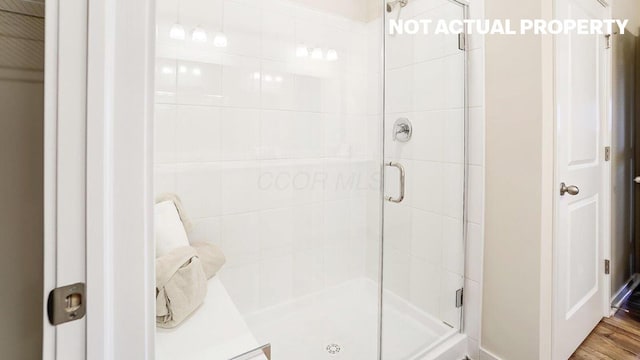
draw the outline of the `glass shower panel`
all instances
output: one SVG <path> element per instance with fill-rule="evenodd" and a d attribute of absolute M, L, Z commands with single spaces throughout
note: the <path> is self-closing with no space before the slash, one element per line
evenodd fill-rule
<path fill-rule="evenodd" d="M 202 304 L 176 328 L 156 330 L 156 359 L 227 360 L 242 354 L 264 356 L 252 350 L 270 343 L 270 354 L 277 360 L 322 359 L 338 354 L 347 359 L 377 359 L 379 342 L 379 290 L 382 136 L 382 18 L 372 15 L 369 7 L 357 7 L 321 0 L 157 0 L 155 131 L 155 191 L 158 196 L 169 192 L 180 197 L 188 241 L 213 243 L 225 254 L 226 262 L 216 275 L 207 281 L 207 293 Z"/>
<path fill-rule="evenodd" d="M 385 103 L 384 136 L 385 187 L 387 198 L 384 204 L 382 331 L 382 360 L 416 359 L 461 330 L 461 308 L 457 301 L 464 283 L 464 222 L 466 109 L 465 102 L 465 54 L 457 34 L 446 35 L 434 34 L 432 27 L 430 34 L 385 34 Z M 433 24 L 441 20 L 462 20 L 465 16 L 465 7 L 449 0 L 411 0 L 403 7 L 401 2 L 390 8 L 386 15 L 387 22 L 399 19 L 433 20 Z"/>

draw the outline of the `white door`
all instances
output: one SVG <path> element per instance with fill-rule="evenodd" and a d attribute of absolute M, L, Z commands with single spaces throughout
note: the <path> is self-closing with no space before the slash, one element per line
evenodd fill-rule
<path fill-rule="evenodd" d="M 49 293 L 55 288 L 86 282 L 86 154 L 87 26 L 87 0 L 67 1 L 47 0 L 45 14 L 46 23 L 45 36 L 45 195 L 44 270 L 44 314 L 43 359 L 81 360 L 86 358 L 86 317 L 55 326 L 51 325 L 48 318 L 46 306 Z"/>
<path fill-rule="evenodd" d="M 556 156 L 556 237 L 554 241 L 554 314 L 553 359 L 567 359 L 588 335 L 603 317 L 605 306 L 604 264 L 603 245 L 605 227 L 603 222 L 608 193 L 603 189 L 606 182 L 604 175 L 605 168 L 603 134 L 606 130 L 606 92 L 608 88 L 606 81 L 606 37 L 602 35 L 583 35 L 572 34 L 557 37 L 556 48 L 556 119 L 557 123 Z M 596 0 L 562 0 L 557 2 L 557 19 L 604 19 L 608 10 Z M 567 189 L 560 189 L 563 182 Z"/>

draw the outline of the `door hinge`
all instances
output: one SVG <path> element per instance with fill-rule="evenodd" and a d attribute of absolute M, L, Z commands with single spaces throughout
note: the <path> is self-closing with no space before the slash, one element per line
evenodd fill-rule
<path fill-rule="evenodd" d="M 49 294 L 47 304 L 47 309 L 49 321 L 52 325 L 57 325 L 72 321 L 78 320 L 84 317 L 86 313 L 86 306 L 85 283 L 77 283 L 72 285 L 57 288 L 52 290 Z"/>
<path fill-rule="evenodd" d="M 605 47 L 606 49 L 610 49 L 612 44 L 611 45 L 612 36 L 611 34 L 607 34 L 606 36 L 605 34 Z"/>
<path fill-rule="evenodd" d="M 612 147 L 608 146 L 606 147 L 605 148 L 605 161 L 610 161 L 611 157 L 611 148 Z"/>
<path fill-rule="evenodd" d="M 606 259 L 608 260 L 605 260 L 604 268 L 606 276 L 607 275 L 611 274 L 610 273 L 610 260 Z"/>
<path fill-rule="evenodd" d="M 464 296 L 464 290 L 465 289 L 461 288 L 456 291 L 456 300 L 455 302 L 456 308 L 460 308 L 463 306 Z"/>
<path fill-rule="evenodd" d="M 466 50 L 466 34 L 464 33 L 459 33 L 458 36 L 458 46 L 459 50 L 463 51 Z"/>

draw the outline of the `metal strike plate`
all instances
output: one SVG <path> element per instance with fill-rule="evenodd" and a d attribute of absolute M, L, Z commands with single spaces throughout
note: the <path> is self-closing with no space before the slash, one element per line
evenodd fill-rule
<path fill-rule="evenodd" d="M 463 306 L 464 296 L 464 290 L 463 288 L 456 290 L 456 308 L 460 308 Z"/>
<path fill-rule="evenodd" d="M 51 291 L 48 298 L 47 306 L 49 322 L 53 325 L 58 325 L 83 318 L 86 313 L 86 306 L 85 283 L 77 283 L 72 285 L 57 288 Z"/>

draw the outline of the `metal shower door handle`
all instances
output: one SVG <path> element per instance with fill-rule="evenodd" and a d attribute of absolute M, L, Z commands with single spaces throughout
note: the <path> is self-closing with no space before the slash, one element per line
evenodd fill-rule
<path fill-rule="evenodd" d="M 385 196 L 385 199 L 390 202 L 396 203 L 400 203 L 404 200 L 405 196 L 405 186 L 406 174 L 404 166 L 402 164 L 395 162 L 390 162 L 385 164 L 385 166 L 394 167 L 398 169 L 400 174 L 400 195 L 398 198 L 394 198 L 390 196 Z"/>

